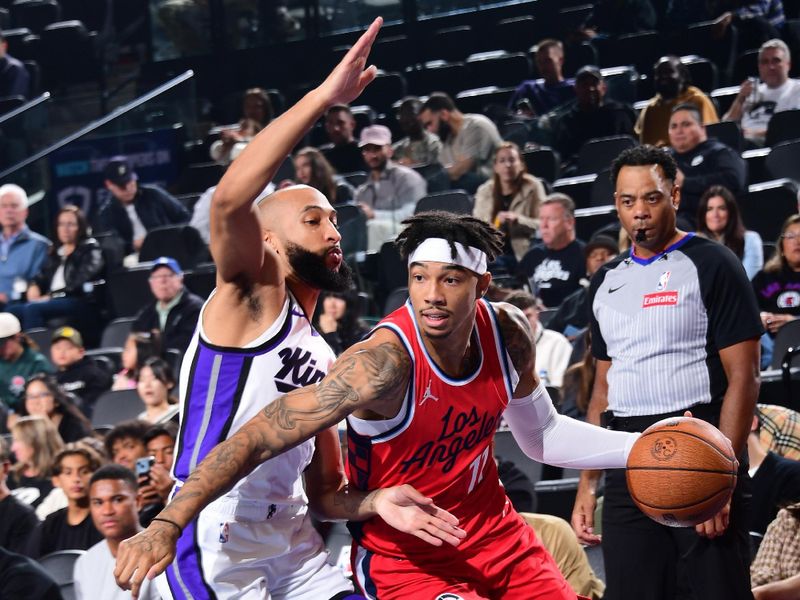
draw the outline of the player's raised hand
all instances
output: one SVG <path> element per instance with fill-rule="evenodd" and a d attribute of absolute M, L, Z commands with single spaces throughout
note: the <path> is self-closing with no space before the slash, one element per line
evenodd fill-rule
<path fill-rule="evenodd" d="M 374 66 L 366 67 L 369 54 L 373 43 L 383 23 L 382 17 L 378 17 L 362 35 L 321 85 L 317 89 L 323 96 L 327 106 L 340 103 L 348 104 L 360 95 L 368 84 L 375 78 L 378 69 Z"/>
<path fill-rule="evenodd" d="M 409 484 L 380 490 L 375 500 L 375 508 L 377 512 L 386 523 L 398 530 L 415 536 L 435 546 L 441 546 L 444 541 L 456 547 L 466 535 L 466 531 L 458 527 L 458 519 L 450 513 L 436 506 L 431 498 L 425 497 Z"/>
<path fill-rule="evenodd" d="M 176 527 L 163 521 L 153 521 L 148 528 L 134 536 L 120 543 L 117 554 L 116 566 L 114 570 L 114 576 L 117 583 L 122 589 L 131 589 L 133 598 L 137 598 L 142 583 L 145 577 L 151 579 L 163 572 L 174 559 L 176 545 L 179 533 Z"/>

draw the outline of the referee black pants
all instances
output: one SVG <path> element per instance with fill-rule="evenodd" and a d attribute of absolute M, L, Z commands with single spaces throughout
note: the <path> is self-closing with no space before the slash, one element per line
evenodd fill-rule
<path fill-rule="evenodd" d="M 604 598 L 608 600 L 752 600 L 749 569 L 750 555 L 747 522 L 751 494 L 747 458 L 745 453 L 740 459 L 737 487 L 734 492 L 728 529 L 722 536 L 712 539 L 699 536 L 693 528 L 673 528 L 660 525 L 643 514 L 633 502 L 628 491 L 624 469 L 606 470 L 602 525 L 603 549 L 607 588 Z M 670 416 L 683 416 L 676 413 L 641 417 L 607 418 L 608 428 L 626 431 L 642 431 L 651 424 Z M 691 409 L 694 416 L 718 425 L 718 410 L 698 406 Z"/>

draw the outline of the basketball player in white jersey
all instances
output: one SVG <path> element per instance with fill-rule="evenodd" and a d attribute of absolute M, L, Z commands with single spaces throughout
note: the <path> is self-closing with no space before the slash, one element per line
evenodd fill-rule
<path fill-rule="evenodd" d="M 350 272 L 342 257 L 334 210 L 322 193 L 305 185 L 284 189 L 253 204 L 288 153 L 330 105 L 351 102 L 375 76 L 375 68 L 364 70 L 365 59 L 381 23 L 376 22 L 323 84 L 257 136 L 231 166 L 217 187 L 211 207 L 211 251 L 217 266 L 217 287 L 201 311 L 198 327 L 185 356 L 181 373 L 181 423 L 172 473 L 177 482 L 171 496 L 178 497 L 185 480 L 211 449 L 234 433 L 273 400 L 295 388 L 320 381 L 336 357 L 310 324 L 320 289 L 343 291 L 350 287 Z M 346 488 L 336 429 L 323 430 L 316 438 L 303 442 L 278 459 L 253 471 L 181 530 L 175 559 L 157 583 L 162 597 L 192 600 L 219 598 L 318 600 L 347 598 L 353 589 L 340 570 L 327 564 L 322 540 L 311 524 L 302 476 L 305 469 L 311 508 L 323 518 L 352 518 L 352 504 L 365 495 Z M 401 530 L 422 536 L 434 543 L 457 542 L 454 518 L 443 511 L 434 516 L 432 503 L 409 486 L 389 488 L 372 505 L 375 511 Z M 436 536 L 419 530 L 424 517 L 426 528 L 431 517 L 444 528 Z M 157 518 L 154 526 L 175 535 L 174 522 Z"/>

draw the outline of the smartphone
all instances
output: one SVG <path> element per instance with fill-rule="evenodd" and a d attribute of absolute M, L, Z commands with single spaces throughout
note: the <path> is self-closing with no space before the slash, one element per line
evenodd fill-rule
<path fill-rule="evenodd" d="M 155 456 L 148 456 L 137 459 L 135 465 L 135 472 L 138 480 L 143 477 L 149 480 L 150 472 L 152 466 L 155 462 Z"/>

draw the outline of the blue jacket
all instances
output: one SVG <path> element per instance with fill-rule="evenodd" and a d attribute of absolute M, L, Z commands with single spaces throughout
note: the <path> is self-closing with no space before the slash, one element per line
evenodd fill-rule
<path fill-rule="evenodd" d="M 11 245 L 6 261 L 0 257 L 0 293 L 6 294 L 10 300 L 14 279 L 19 277 L 30 283 L 40 272 L 47 255 L 51 242 L 43 236 L 32 231 L 26 226 Z"/>

